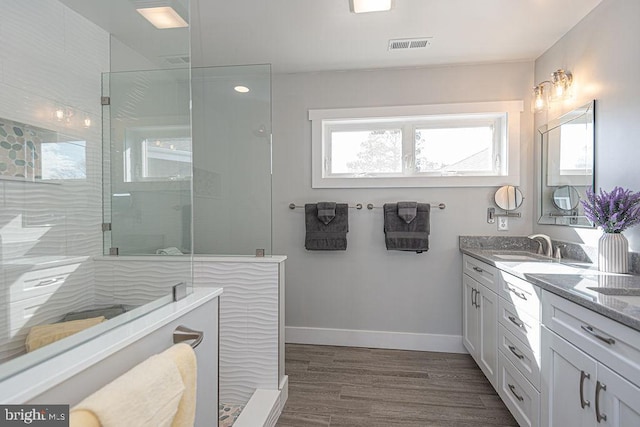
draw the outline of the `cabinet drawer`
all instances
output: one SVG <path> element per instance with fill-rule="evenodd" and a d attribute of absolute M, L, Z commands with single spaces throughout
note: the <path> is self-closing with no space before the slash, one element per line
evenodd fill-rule
<path fill-rule="evenodd" d="M 63 286 L 68 277 L 81 267 L 80 263 L 66 265 L 23 272 L 9 270 L 5 272 L 5 278 L 6 286 L 9 290 L 9 297 L 11 302 L 19 301 L 53 293 Z"/>
<path fill-rule="evenodd" d="M 58 322 L 68 312 L 91 308 L 93 301 L 93 292 L 79 292 L 75 289 L 61 288 L 57 292 L 47 295 L 42 295 L 27 299 L 24 299 L 12 302 L 9 307 L 0 314 L 0 330 L 9 332 L 14 336 L 16 331 L 23 330 L 28 331 L 32 326 Z"/>
<path fill-rule="evenodd" d="M 599 314 L 544 290 L 543 295 L 543 324 L 548 328 L 618 373 L 636 385 L 640 385 L 640 332 L 632 329 Z"/>
<path fill-rule="evenodd" d="M 504 355 L 500 351 L 498 360 L 499 378 L 499 384 L 498 393 L 514 417 L 521 427 L 539 427 L 540 401 L 540 393 L 536 390 Z"/>
<path fill-rule="evenodd" d="M 463 255 L 463 273 L 473 278 L 481 284 L 496 293 L 498 292 L 498 270 L 494 267 L 467 255 Z"/>
<path fill-rule="evenodd" d="M 527 347 L 537 354 L 540 354 L 540 324 L 538 320 L 519 310 L 512 304 L 499 297 L 499 310 L 498 319 L 501 324 Z"/>
<path fill-rule="evenodd" d="M 501 324 L 498 327 L 498 345 L 499 349 L 503 354 L 519 371 L 537 390 L 540 390 L 540 364 L 541 362 L 540 353 L 535 353 L 530 348 L 526 346 L 511 333 Z"/>
<path fill-rule="evenodd" d="M 499 295 L 503 298 L 510 302 L 517 308 L 518 312 L 524 312 L 539 321 L 541 317 L 541 289 L 530 283 L 511 274 L 500 271 Z"/>

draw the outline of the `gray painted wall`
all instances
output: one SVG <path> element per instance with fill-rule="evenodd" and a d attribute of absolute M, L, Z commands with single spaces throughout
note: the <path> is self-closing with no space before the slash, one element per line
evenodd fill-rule
<path fill-rule="evenodd" d="M 511 100 L 525 100 L 521 126 L 521 185 L 526 199 L 522 209 L 523 219 L 511 219 L 509 235 L 522 235 L 532 232 L 533 212 L 532 145 L 533 117 L 528 108 L 533 80 L 533 62 L 408 69 L 289 74 L 273 76 L 273 253 L 287 255 L 286 274 L 286 326 L 461 335 L 461 257 L 458 250 L 458 235 L 498 235 L 496 225 L 486 224 L 486 208 L 492 206 L 495 188 L 322 189 L 311 189 L 311 132 L 308 109 L 385 106 Z M 348 248 L 346 252 L 309 252 L 304 249 L 304 213 L 299 209 L 292 211 L 287 207 L 292 201 L 299 205 L 323 200 L 380 205 L 386 202 L 409 200 L 447 203 L 447 210 L 432 212 L 430 251 L 422 254 L 387 251 L 384 244 L 381 210 L 350 210 Z"/>
<path fill-rule="evenodd" d="M 605 0 L 535 62 L 535 82 L 545 80 L 552 71 L 561 67 L 572 72 L 575 80 L 575 99 L 546 114 L 542 113 L 536 115 L 535 122 L 536 127 L 596 98 L 596 186 L 608 190 L 617 185 L 640 191 L 640 172 L 638 166 L 640 151 L 640 57 L 638 53 L 640 3 L 636 0 Z M 534 225 L 535 231 L 546 233 L 557 239 L 585 243 L 591 246 L 597 246 L 597 240 L 601 234 L 600 230 Z M 640 226 L 625 232 L 632 252 L 640 252 Z"/>

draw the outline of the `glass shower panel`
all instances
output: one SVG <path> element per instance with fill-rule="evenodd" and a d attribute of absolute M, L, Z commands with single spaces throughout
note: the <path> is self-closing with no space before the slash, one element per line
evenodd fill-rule
<path fill-rule="evenodd" d="M 263 249 L 268 256 L 272 252 L 271 233 L 271 71 L 269 65 L 192 68 L 192 98 L 193 160 L 194 182 L 193 186 L 194 250 L 196 254 L 255 255 L 257 249 Z"/>
<path fill-rule="evenodd" d="M 109 159 L 105 167 L 105 196 L 105 213 L 112 227 L 105 239 L 105 253 L 122 255 L 187 254 L 192 252 L 191 233 L 191 193 L 192 161 L 190 111 L 190 71 L 186 69 L 168 70 L 158 70 L 113 72 L 105 75 L 103 93 L 108 99 L 105 114 L 109 122 L 105 127 L 105 141 L 109 142 L 105 157 Z"/>

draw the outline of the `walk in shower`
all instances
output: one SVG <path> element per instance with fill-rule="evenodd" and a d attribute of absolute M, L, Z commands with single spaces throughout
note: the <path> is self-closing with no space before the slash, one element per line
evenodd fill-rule
<path fill-rule="evenodd" d="M 40 8 L 21 2 L 8 2 L 7 13 L 15 33 L 0 50 L 0 61 L 18 51 L 29 52 L 35 70 L 20 77 L 19 68 L 4 61 L 2 87 L 7 102 L 0 101 L 0 135 L 10 147 L 1 153 L 14 163 L 3 171 L 14 175 L 0 178 L 5 208 L 0 217 L 4 290 L 0 302 L 23 317 L 18 323 L 13 313 L 0 319 L 4 347 L 0 348 L 0 378 L 65 351 L 65 339 L 25 355 L 24 340 L 31 327 L 63 321 L 70 313 L 87 312 L 98 317 L 117 312 L 140 313 L 169 302 L 173 285 L 225 287 L 220 300 L 220 395 L 227 403 L 244 406 L 258 387 L 278 391 L 284 379 L 283 317 L 284 257 L 271 257 L 271 71 L 268 65 L 191 68 L 190 63 L 190 27 L 158 31 L 137 12 L 138 0 L 42 0 Z M 189 0 L 173 0 L 178 12 L 188 22 Z M 117 317 L 92 328 L 98 334 L 119 323 Z M 18 296 L 17 287 L 36 283 L 36 292 Z M 35 159 L 16 158 L 17 143 Z M 16 82 L 5 83 L 12 76 Z"/>

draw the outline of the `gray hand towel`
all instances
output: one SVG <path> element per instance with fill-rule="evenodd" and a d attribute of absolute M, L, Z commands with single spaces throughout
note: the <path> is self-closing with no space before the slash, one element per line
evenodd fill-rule
<path fill-rule="evenodd" d="M 334 219 L 336 214 L 336 202 L 317 202 L 317 215 L 320 220 L 326 225 Z"/>
<path fill-rule="evenodd" d="M 407 223 L 404 219 L 399 216 L 398 203 L 392 203 L 383 205 L 384 217 L 384 222 L 385 242 L 387 250 L 391 250 L 414 251 L 420 253 L 429 249 L 430 219 L 430 204 L 418 203 L 416 209 L 416 216 L 411 222 Z"/>
<path fill-rule="evenodd" d="M 346 250 L 347 244 L 346 235 L 348 231 L 348 204 L 335 204 L 335 217 L 327 224 L 320 220 L 318 216 L 318 208 L 317 204 L 305 204 L 305 224 L 306 228 L 305 243 L 306 250 Z"/>
<path fill-rule="evenodd" d="M 410 223 L 416 217 L 417 213 L 417 202 L 397 202 L 398 212 L 398 216 L 403 219 L 406 223 Z"/>

